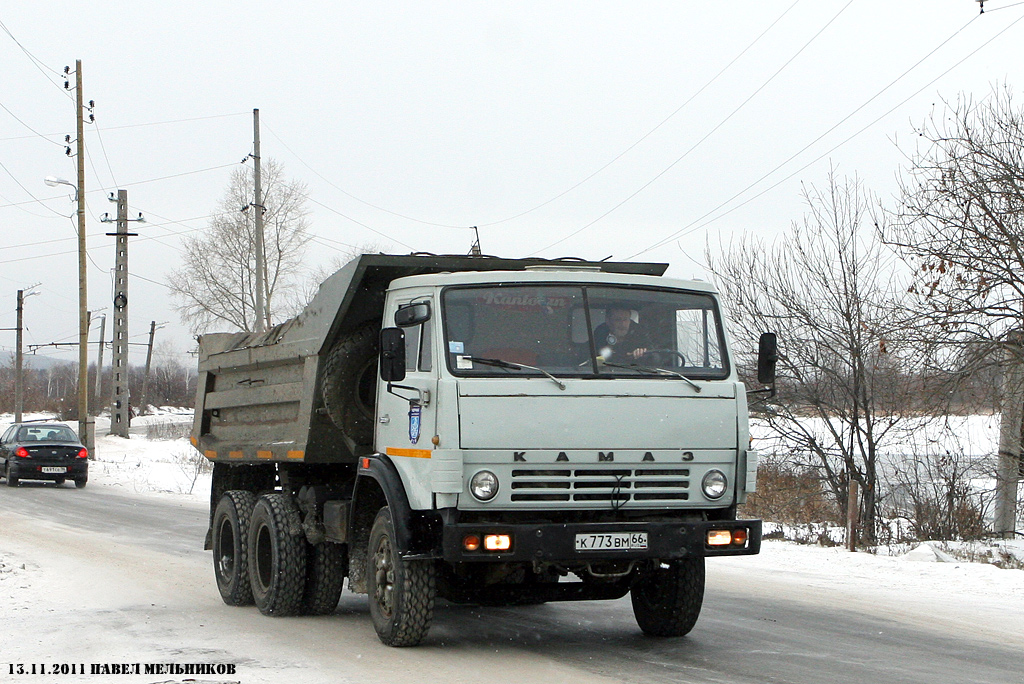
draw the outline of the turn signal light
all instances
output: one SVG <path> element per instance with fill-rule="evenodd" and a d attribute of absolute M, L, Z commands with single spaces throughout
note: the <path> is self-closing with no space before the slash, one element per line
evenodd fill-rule
<path fill-rule="evenodd" d="M 745 546 L 748 538 L 748 531 L 744 528 L 729 530 L 708 530 L 706 542 L 708 546 Z"/>
<path fill-rule="evenodd" d="M 83 448 L 78 452 L 77 457 L 77 458 L 81 458 L 83 459 L 88 458 L 88 453 L 87 449 Z"/>
<path fill-rule="evenodd" d="M 480 539 L 477 535 L 469 534 L 463 537 L 463 548 L 467 551 L 477 551 L 480 547 Z"/>
<path fill-rule="evenodd" d="M 484 546 L 487 551 L 506 551 L 511 549 L 511 536 L 506 534 L 490 534 L 484 536 Z"/>
<path fill-rule="evenodd" d="M 707 534 L 707 544 L 710 546 L 729 546 L 732 542 L 732 533 L 728 530 L 709 530 Z"/>

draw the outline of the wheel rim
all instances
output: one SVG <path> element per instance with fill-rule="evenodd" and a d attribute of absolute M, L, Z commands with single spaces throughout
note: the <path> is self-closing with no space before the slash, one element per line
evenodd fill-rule
<path fill-rule="evenodd" d="M 273 553 L 270 532 L 266 525 L 261 525 L 257 533 L 255 554 L 256 554 L 257 577 L 261 591 L 266 592 L 270 585 L 272 577 L 272 571 Z"/>
<path fill-rule="evenodd" d="M 381 612 L 386 618 L 390 618 L 394 611 L 394 565 L 392 557 L 392 549 L 389 537 L 383 536 L 378 543 L 374 556 L 375 580 L 375 588 L 374 599 Z"/>
<path fill-rule="evenodd" d="M 228 579 L 232 576 L 235 566 L 234 541 L 234 535 L 230 522 L 226 520 L 222 522 L 219 537 L 218 560 L 218 567 L 221 575 L 224 579 Z"/>

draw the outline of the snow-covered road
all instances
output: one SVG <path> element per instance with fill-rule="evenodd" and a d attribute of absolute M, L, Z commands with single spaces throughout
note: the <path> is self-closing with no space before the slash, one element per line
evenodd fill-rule
<path fill-rule="evenodd" d="M 501 609 L 443 605 L 427 643 L 416 649 L 390 649 L 379 644 L 370 625 L 364 597 L 345 593 L 335 615 L 324 618 L 269 619 L 252 608 L 230 608 L 222 604 L 212 581 L 209 554 L 200 550 L 207 512 L 199 497 L 129 493 L 98 480 L 84 490 L 33 483 L 0 491 L 0 617 L 4 629 L 0 681 L 90 681 L 161 682 L 181 679 L 150 675 L 32 677 L 10 674 L 9 664 L 178 663 L 232 663 L 235 675 L 195 677 L 204 681 L 275 682 L 706 682 L 1022 682 L 1018 658 L 1024 643 L 1024 573 L 971 564 L 928 563 L 769 542 L 760 557 L 721 559 L 709 563 L 709 584 L 704 614 L 691 636 L 678 640 L 652 640 L 639 635 L 627 600 Z"/>
<path fill-rule="evenodd" d="M 659 640 L 642 637 L 634 622 L 628 599 L 499 609 L 440 604 L 430 636 L 420 648 L 394 649 L 380 645 L 370 624 L 365 597 L 345 592 L 334 616 L 270 619 L 253 608 L 229 608 L 222 603 L 214 583 L 210 556 L 201 549 L 207 521 L 208 479 L 201 475 L 194 484 L 179 455 L 189 448 L 185 441 L 157 441 L 134 435 L 132 440 L 103 437 L 87 489 L 28 482 L 15 489 L 0 486 L 0 681 L 5 682 L 240 682 L 244 683 L 507 682 L 631 682 L 651 684 L 675 682 L 1004 683 L 1024 683 L 1024 572 L 971 563 L 920 562 L 927 548 L 906 557 L 889 557 L 767 541 L 760 556 L 709 560 L 705 609 L 695 631 L 683 639 Z M 19 675 L 16 667 L 100 665 L 133 664 L 232 665 L 233 674 Z"/>

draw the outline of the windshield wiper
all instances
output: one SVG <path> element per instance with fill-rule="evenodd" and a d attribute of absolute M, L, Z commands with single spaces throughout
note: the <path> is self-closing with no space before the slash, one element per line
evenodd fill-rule
<path fill-rule="evenodd" d="M 693 388 L 696 392 L 700 393 L 702 388 L 686 376 L 679 372 L 667 369 L 654 367 L 649 367 L 636 364 L 622 364 L 613 362 L 603 361 L 602 357 L 598 357 L 598 364 L 601 365 L 656 374 L 674 376 L 683 380 Z"/>
<path fill-rule="evenodd" d="M 566 385 L 553 375 L 545 370 L 534 366 L 493 358 L 484 358 L 472 356 L 464 358 L 486 365 L 510 369 L 523 369 L 532 370 L 540 373 L 550 379 L 562 390 L 566 389 Z"/>

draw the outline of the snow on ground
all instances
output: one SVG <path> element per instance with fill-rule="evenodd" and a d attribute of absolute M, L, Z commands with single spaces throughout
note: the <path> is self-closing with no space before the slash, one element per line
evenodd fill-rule
<path fill-rule="evenodd" d="M 132 644 L 157 642 L 164 631 L 180 642 L 182 635 L 166 626 L 173 615 L 189 614 L 196 624 L 197 636 L 166 647 L 161 656 L 175 662 L 202 652 L 205 626 L 216 631 L 235 613 L 223 611 L 206 562 L 196 557 L 166 560 L 167 568 L 147 568 L 143 553 L 126 542 L 113 546 L 112 558 L 91 558 L 89 533 L 75 531 L 71 545 L 55 532 L 56 523 L 44 523 L 36 540 L 32 533 L 5 528 L 0 536 L 0 624 L 17 625 L 22 634 L 33 634 L 40 647 L 53 641 L 68 624 L 82 629 L 83 613 L 92 614 L 99 630 L 122 630 L 116 635 L 90 632 L 77 637 L 86 641 L 58 660 L 71 663 L 97 647 L 103 652 L 132 652 Z M 759 556 L 714 559 L 708 562 L 710 588 L 757 577 L 766 592 L 785 585 L 809 588 L 809 600 L 871 609 L 872 613 L 928 627 L 939 623 L 954 628 L 963 623 L 964 629 L 990 638 L 1024 641 L 1024 571 L 956 560 L 935 543 L 927 543 L 900 555 L 874 554 L 766 539 Z M 98 420 L 95 460 L 90 463 L 90 487 L 113 490 L 144 502 L 151 497 L 174 498 L 184 506 L 204 510 L 209 497 L 209 474 L 202 471 L 203 460 L 184 437 L 158 439 L 146 436 L 173 432 L 165 425 L 178 424 L 182 435 L 192 413 L 166 411 L 133 420 L 131 439 L 108 436 L 105 420 Z M 246 682 L 273 681 L 308 681 L 300 653 L 274 655 L 282 660 L 275 674 L 266 680 L 250 672 Z M 115 605 L 130 603 L 138 614 L 102 608 L 113 596 L 104 581 L 110 561 L 118 563 L 118 571 L 133 572 L 133 582 L 118 590 Z M 54 601 L 52 591 L 71 582 L 77 587 L 96 587 L 84 600 Z M 176 564 L 209 587 L 180 586 L 184 580 L 171 572 Z M 1024 559 L 1024 541 L 1001 543 L 1001 547 Z M 157 594 L 164 603 L 151 603 L 147 587 Z M 239 635 L 233 655 L 237 657 L 246 635 Z M 0 417 L 0 430 L 12 421 L 9 415 Z"/>

